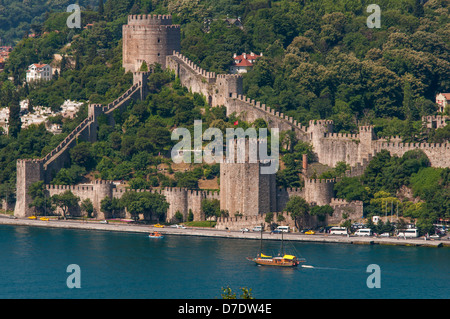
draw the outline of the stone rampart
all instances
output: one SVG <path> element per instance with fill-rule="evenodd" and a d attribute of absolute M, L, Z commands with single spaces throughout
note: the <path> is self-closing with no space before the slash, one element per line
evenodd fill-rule
<path fill-rule="evenodd" d="M 432 167 L 441 167 L 443 168 L 450 167 L 450 144 L 448 143 L 441 144 L 437 143 L 388 143 L 382 141 L 375 143 L 375 152 L 378 152 L 382 150 L 388 150 L 392 156 L 395 155 L 400 157 L 404 155 L 407 151 L 414 150 L 418 149 L 423 151 L 429 159 Z"/>
<path fill-rule="evenodd" d="M 90 199 L 93 203 L 97 218 L 102 219 L 110 218 L 113 216 L 106 216 L 101 210 L 101 202 L 105 197 L 114 198 L 121 198 L 127 192 L 150 192 L 159 194 L 164 196 L 169 206 L 165 220 L 169 222 L 174 220 L 176 212 L 180 212 L 183 216 L 183 220 L 186 221 L 188 217 L 189 211 L 192 211 L 195 221 L 204 220 L 204 216 L 202 212 L 201 205 L 202 200 L 207 199 L 220 199 L 219 191 L 197 190 L 192 190 L 181 188 L 167 188 L 141 189 L 135 190 L 120 188 L 116 188 L 112 182 L 108 181 L 97 180 L 90 184 L 68 185 L 45 185 L 45 188 L 47 196 L 52 196 L 56 194 L 61 194 L 67 191 L 71 191 L 76 196 L 80 198 L 80 202 L 86 199 Z M 75 212 L 75 216 L 82 216 L 79 210 Z M 129 218 L 131 217 L 126 211 L 124 217 Z"/>
<path fill-rule="evenodd" d="M 334 209 L 333 216 L 327 216 L 327 225 L 339 225 L 345 220 L 350 220 L 355 221 L 359 220 L 363 218 L 363 201 L 357 201 L 347 202 L 346 200 L 342 199 L 333 198 L 329 205 Z"/>
<path fill-rule="evenodd" d="M 31 198 L 27 193 L 30 185 L 41 180 L 48 184 L 61 168 L 70 162 L 70 149 L 74 147 L 78 142 L 82 140 L 94 143 L 97 139 L 98 121 L 98 116 L 102 114 L 108 115 L 109 122 L 113 124 L 113 112 L 118 109 L 122 110 L 126 107 L 133 101 L 144 98 L 146 93 L 147 79 L 151 72 L 138 72 L 134 74 L 134 80 L 139 82 L 133 84 L 133 86 L 117 99 L 113 102 L 106 106 L 91 104 L 88 110 L 88 117 L 84 120 L 54 149 L 43 158 L 36 160 L 17 160 L 16 204 L 15 209 L 15 215 L 19 217 L 25 217 L 33 215 L 33 210 L 28 207 L 31 202 Z"/>

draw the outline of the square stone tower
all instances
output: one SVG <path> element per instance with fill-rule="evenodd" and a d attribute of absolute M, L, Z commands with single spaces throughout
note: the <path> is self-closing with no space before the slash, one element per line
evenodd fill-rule
<path fill-rule="evenodd" d="M 130 15 L 128 18 L 128 24 L 123 26 L 123 65 L 125 71 L 138 72 L 144 60 L 149 65 L 156 63 L 161 64 L 162 68 L 166 68 L 166 56 L 173 54 L 173 50 L 179 52 L 181 48 L 181 41 L 180 26 L 172 24 L 172 17 L 169 15 Z"/>
<path fill-rule="evenodd" d="M 277 208 L 276 189 L 276 174 L 262 174 L 261 168 L 265 166 L 270 166 L 269 162 L 262 161 L 258 158 L 254 161 L 249 159 L 249 145 L 247 140 L 246 147 L 245 160 L 240 162 L 237 157 L 224 159 L 220 166 L 220 206 L 221 210 L 227 210 L 230 216 L 233 217 L 235 213 L 239 213 L 245 216 L 256 216 L 270 212 L 275 212 Z"/>

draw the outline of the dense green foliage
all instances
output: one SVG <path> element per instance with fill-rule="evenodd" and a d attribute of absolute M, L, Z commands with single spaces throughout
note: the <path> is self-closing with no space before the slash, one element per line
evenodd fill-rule
<path fill-rule="evenodd" d="M 171 14 L 182 29 L 182 52 L 206 70 L 222 73 L 227 72 L 234 53 L 252 52 L 265 54 L 244 77 L 245 94 L 305 124 L 312 119 L 333 119 L 336 131 L 354 133 L 360 124 L 373 124 L 378 136 L 401 135 L 405 142 L 427 141 L 441 143 L 450 140 L 450 127 L 426 130 L 421 126 L 420 116 L 436 114 L 434 99 L 436 93 L 450 91 L 449 22 L 448 1 L 430 0 L 423 6 L 414 0 L 377 1 L 381 11 L 381 29 L 369 29 L 366 24 L 368 0 L 278 0 L 203 0 L 189 1 L 167 0 L 108 0 L 98 8 L 99 1 L 79 1 L 87 9 L 88 2 L 96 11 L 82 10 L 82 27 L 93 22 L 92 28 L 70 29 L 66 27 L 66 1 L 21 1 L 0 0 L 0 36 L 10 42 L 31 31 L 37 36 L 20 40 L 11 54 L 4 73 L 0 73 L 0 107 L 10 107 L 12 129 L 9 136 L 0 135 L 0 181 L 3 197 L 14 192 L 16 159 L 43 157 L 87 116 L 86 103 L 75 119 L 52 119 L 63 123 L 63 134 L 54 136 L 42 126 L 21 130 L 17 109 L 17 100 L 29 98 L 32 106 L 48 106 L 56 110 L 66 99 L 105 104 L 111 102 L 129 88 L 132 82 L 132 74 L 125 74 L 121 64 L 121 31 L 127 15 L 144 13 Z M 212 179 L 219 176 L 218 165 L 191 165 L 188 171 L 175 171 L 168 159 L 169 152 L 176 141 L 171 141 L 171 131 L 176 127 L 185 127 L 193 131 L 193 120 L 202 119 L 204 127 L 233 128 L 236 116 L 227 117 L 223 107 L 210 109 L 202 96 L 188 92 L 170 73 L 163 72 L 157 68 L 149 83 L 150 94 L 145 101 L 132 104 L 125 112 L 114 114 L 116 125 L 111 127 L 101 118 L 98 142 L 91 144 L 81 141 L 71 152 L 71 162 L 54 177 L 53 184 L 70 184 L 84 181 L 88 172 L 97 179 L 126 180 L 132 189 L 176 186 L 198 189 L 199 179 Z M 336 193 L 340 198 L 363 200 L 368 214 L 381 214 L 386 211 L 386 203 L 398 203 L 400 214 L 418 219 L 422 228 L 426 229 L 438 217 L 449 217 L 449 171 L 430 168 L 428 158 L 419 152 L 406 153 L 401 159 L 381 151 L 361 178 L 343 178 L 336 186 Z M 284 187 L 302 187 L 299 175 L 304 153 L 313 161 L 313 151 L 309 145 L 296 141 L 292 134 L 283 133 L 281 149 L 283 168 L 277 175 L 278 185 Z M 36 62 L 49 63 L 61 69 L 51 82 L 23 86 L 27 67 Z M 341 162 L 334 170 L 324 173 L 321 178 L 340 177 L 349 166 Z M 403 185 L 411 188 L 419 202 L 400 196 Z M 105 203 L 104 209 L 114 213 L 123 208 L 123 203 Z M 241 17 L 243 28 L 230 25 L 225 21 L 227 14 L 231 18 Z M 268 124 L 257 120 L 254 124 L 239 121 L 239 127 L 263 127 Z M 137 215 L 142 207 L 129 200 L 128 204 Z M 315 208 L 310 213 L 327 214 L 327 209 Z M 37 208 L 44 204 L 36 201 Z M 48 12 L 49 8 L 60 12 Z"/>
<path fill-rule="evenodd" d="M 442 169 L 429 167 L 429 160 L 421 150 L 406 152 L 402 157 L 392 156 L 385 150 L 377 154 L 361 177 L 349 178 L 343 178 L 335 186 L 337 197 L 349 200 L 360 200 L 364 202 L 364 209 L 366 216 L 378 215 L 382 216 L 389 215 L 397 215 L 415 219 L 422 233 L 433 232 L 432 222 L 440 218 L 448 219 L 450 215 L 450 185 L 449 180 L 450 168 Z M 404 194 L 404 186 L 412 189 L 413 195 Z"/>
<path fill-rule="evenodd" d="M 69 5 L 75 2 L 67 0 L 36 0 L 31 1 L 5 0 L 0 0 L 0 39 L 2 39 L 4 44 L 12 45 L 16 41 L 33 33 L 39 34 L 42 30 L 41 25 L 47 18 L 50 11 L 65 11 Z M 88 8 L 97 5 L 98 1 L 96 0 L 80 0 L 76 2 L 83 8 Z"/>
<path fill-rule="evenodd" d="M 209 1 L 200 1 L 205 7 L 185 4 L 192 10 L 179 13 L 180 22 L 185 23 L 182 51 L 206 69 L 226 72 L 233 53 L 250 52 L 263 52 L 264 56 L 245 77 L 245 89 L 248 96 L 265 103 L 293 117 L 303 124 L 312 119 L 334 119 L 337 131 L 356 131 L 358 123 L 373 123 L 377 119 L 397 118 L 403 121 L 419 121 L 421 116 L 435 112 L 434 99 L 436 92 L 448 92 L 450 74 L 448 28 L 449 24 L 448 5 L 445 1 L 429 1 L 424 7 L 423 14 L 419 14 L 414 0 L 376 2 L 382 9 L 381 29 L 370 29 L 365 25 L 368 14 L 365 9 L 371 1 L 245 1 L 239 3 L 225 0 L 209 11 Z M 223 16 L 231 12 L 242 18 L 244 29 L 229 26 L 219 19 L 211 23 L 209 33 L 202 32 L 203 18 Z M 389 121 L 377 122 L 384 125 L 379 135 L 407 135 L 411 122 L 401 126 Z"/>

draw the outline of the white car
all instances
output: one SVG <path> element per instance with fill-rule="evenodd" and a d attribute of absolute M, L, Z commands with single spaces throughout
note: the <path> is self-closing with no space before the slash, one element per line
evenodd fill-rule
<path fill-rule="evenodd" d="M 247 232 L 250 230 L 247 228 L 244 228 L 240 229 L 240 232 Z"/>
<path fill-rule="evenodd" d="M 172 225 L 169 227 L 174 228 L 181 229 L 185 229 L 187 228 L 183 225 L 179 225 L 175 224 L 177 225 Z"/>

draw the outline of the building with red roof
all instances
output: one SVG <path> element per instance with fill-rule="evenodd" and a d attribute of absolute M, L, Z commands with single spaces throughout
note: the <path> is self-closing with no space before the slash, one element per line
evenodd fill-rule
<path fill-rule="evenodd" d="M 440 93 L 436 95 L 436 102 L 438 105 L 438 112 L 443 113 L 444 113 L 446 107 L 449 105 L 450 101 L 450 93 Z"/>
<path fill-rule="evenodd" d="M 258 55 L 252 52 L 249 54 L 244 53 L 240 55 L 234 54 L 234 58 L 233 56 L 234 61 L 233 65 L 230 68 L 230 72 L 233 74 L 247 73 L 253 66 L 257 59 L 262 57 L 263 56 L 262 52 L 260 55 Z"/>
<path fill-rule="evenodd" d="M 26 81 L 29 82 L 40 80 L 43 80 L 48 81 L 52 79 L 52 75 L 53 71 L 51 66 L 47 64 L 35 64 L 37 63 L 30 65 L 27 71 L 26 77 Z"/>

